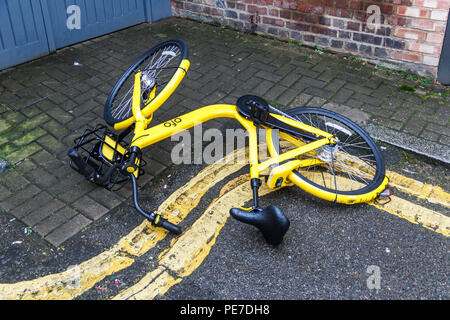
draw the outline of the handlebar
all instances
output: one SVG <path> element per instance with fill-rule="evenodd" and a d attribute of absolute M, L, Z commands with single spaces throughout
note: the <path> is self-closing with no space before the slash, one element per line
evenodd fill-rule
<path fill-rule="evenodd" d="M 99 175 L 96 171 L 85 162 L 75 149 L 70 149 L 68 155 L 72 161 L 76 166 L 79 172 L 85 176 L 88 180 L 99 185 L 106 186 L 108 185 L 108 182 L 111 175 L 119 166 L 117 164 L 110 167 L 103 175 Z"/>
<path fill-rule="evenodd" d="M 147 212 L 143 210 L 140 206 L 138 202 L 138 191 L 136 178 L 131 172 L 130 177 L 132 182 L 133 194 L 133 199 L 135 207 L 138 212 L 149 220 L 152 224 L 165 229 L 178 235 L 182 233 L 182 229 L 176 225 L 168 221 L 160 216 L 160 215 L 153 212 Z"/>
<path fill-rule="evenodd" d="M 178 235 L 182 233 L 182 229 L 176 225 L 157 215 L 156 219 L 155 220 L 154 225 L 161 227 L 173 233 Z"/>
<path fill-rule="evenodd" d="M 81 157 L 75 149 L 71 149 L 70 151 L 69 149 L 68 155 L 72 161 L 76 166 L 79 172 L 85 176 L 88 180 L 92 181 L 95 175 L 95 171 L 93 169 L 86 165 L 86 164 L 82 159 Z"/>

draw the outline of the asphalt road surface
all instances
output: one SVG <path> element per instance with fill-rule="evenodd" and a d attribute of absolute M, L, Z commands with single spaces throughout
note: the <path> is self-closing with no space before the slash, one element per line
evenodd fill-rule
<path fill-rule="evenodd" d="M 443 188 L 443 201 L 426 200 L 403 189 L 394 188 L 395 195 L 409 205 L 389 212 L 374 205 L 339 205 L 320 200 L 292 186 L 261 196 L 261 206 L 276 204 L 290 220 L 290 228 L 282 244 L 276 247 L 267 244 L 257 229 L 237 221 L 227 215 L 230 207 L 246 204 L 252 194 L 246 193 L 248 167 L 222 168 L 204 172 L 206 166 L 187 165 L 175 166 L 167 170 L 145 187 L 140 196 L 143 207 L 166 207 L 167 212 L 179 212 L 180 224 L 186 231 L 178 237 L 151 229 L 127 202 L 59 247 L 53 248 L 35 234 L 24 235 L 24 227 L 7 215 L 0 215 L 0 227 L 3 235 L 0 245 L 0 293 L 3 299 L 156 299 L 164 300 L 269 299 L 277 300 L 328 299 L 449 299 L 448 242 L 448 166 L 426 160 L 388 146 L 384 150 L 390 170 L 438 189 Z M 416 211 L 413 220 L 405 218 L 411 211 Z M 435 224 L 434 216 L 440 217 Z"/>

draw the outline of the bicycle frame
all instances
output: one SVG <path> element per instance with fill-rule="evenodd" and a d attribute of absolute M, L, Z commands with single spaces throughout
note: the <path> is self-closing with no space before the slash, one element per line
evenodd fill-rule
<path fill-rule="evenodd" d="M 166 92 L 164 97 L 155 102 L 154 101 L 145 108 L 141 110 L 141 80 L 140 82 L 141 71 L 135 75 L 132 105 L 132 111 L 134 116 L 131 122 L 127 120 L 127 124 L 135 123 L 134 136 L 130 146 L 130 150 L 134 147 L 141 150 L 155 143 L 165 139 L 181 131 L 189 129 L 199 124 L 215 118 L 232 118 L 237 120 L 249 133 L 249 152 L 250 174 L 251 178 L 259 178 L 260 174 L 271 165 L 281 163 L 287 160 L 294 159 L 298 156 L 316 149 L 328 144 L 337 142 L 336 138 L 331 134 L 313 127 L 276 114 L 271 113 L 270 115 L 295 128 L 314 134 L 323 138 L 301 146 L 282 154 L 259 163 L 258 154 L 257 128 L 252 121 L 242 116 L 235 105 L 224 104 L 208 105 L 150 128 L 147 128 L 152 119 L 153 112 L 167 99 L 176 87 L 172 87 Z M 295 160 L 295 166 L 286 167 L 284 171 L 289 171 L 306 164 L 303 162 L 310 162 L 310 160 Z M 124 123 L 121 123 L 119 128 L 124 128 Z M 178 77 L 185 76 L 179 72 Z M 181 79 L 175 82 L 177 86 Z M 131 173 L 133 168 L 129 167 Z M 168 91 L 170 94 L 166 95 Z"/>
<path fill-rule="evenodd" d="M 296 172 L 298 168 L 325 165 L 327 160 L 317 152 L 326 145 L 335 145 L 339 148 L 340 140 L 334 135 L 315 127 L 313 122 L 309 125 L 293 119 L 290 115 L 270 106 L 261 98 L 249 95 L 239 98 L 236 105 L 226 104 L 209 105 L 177 117 L 152 127 L 148 127 L 153 119 L 153 113 L 173 94 L 188 70 L 190 62 L 184 59 L 162 91 L 157 94 L 158 85 L 155 79 L 153 87 L 144 88 L 147 102 L 142 104 L 141 71 L 135 74 L 131 108 L 132 116 L 114 125 L 114 130 L 125 130 L 118 135 L 110 134 L 105 126 L 97 127 L 75 140 L 76 146 L 68 152 L 71 167 L 83 175 L 90 181 L 111 189 L 117 183 L 131 180 L 133 189 L 133 200 L 137 211 L 154 225 L 159 226 L 177 234 L 182 232 L 181 228 L 164 219 L 156 212 L 148 212 L 142 209 L 138 202 L 137 180 L 142 173 L 145 162 L 142 158 L 142 150 L 151 145 L 209 120 L 219 118 L 232 118 L 239 122 L 249 135 L 249 148 L 250 182 L 253 194 L 253 206 L 249 208 L 232 208 L 229 213 L 238 220 L 258 227 L 268 242 L 275 245 L 279 244 L 289 228 L 289 221 L 279 208 L 273 205 L 266 208 L 260 207 L 258 201 L 258 190 L 262 183 L 259 177 L 265 175 L 268 187 L 274 189 L 282 188 L 293 183 L 308 192 L 322 199 L 349 204 L 370 201 L 383 191 L 388 181 L 387 176 L 378 187 L 361 195 L 343 192 L 339 194 L 331 189 L 321 187 Z M 260 163 L 257 127 L 263 128 L 267 131 L 269 158 Z M 282 136 L 294 146 L 288 151 L 282 153 L 277 139 Z M 119 144 L 134 129 L 131 143 Z M 332 172 L 336 186 L 337 182 L 333 163 Z M 317 157 L 298 157 L 308 153 Z"/>

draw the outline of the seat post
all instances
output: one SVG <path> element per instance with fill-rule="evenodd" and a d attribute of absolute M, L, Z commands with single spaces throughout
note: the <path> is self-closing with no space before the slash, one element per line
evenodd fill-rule
<path fill-rule="evenodd" d="M 252 178 L 251 181 L 251 185 L 253 193 L 253 200 L 254 204 L 253 208 L 259 208 L 258 197 L 258 190 L 262 183 L 260 179 L 256 178 Z"/>

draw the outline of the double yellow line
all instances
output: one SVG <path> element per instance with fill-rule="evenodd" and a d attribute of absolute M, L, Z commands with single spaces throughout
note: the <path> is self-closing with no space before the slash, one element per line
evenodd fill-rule
<path fill-rule="evenodd" d="M 152 299 L 165 293 L 168 289 L 188 276 L 201 264 L 208 255 L 229 215 L 230 203 L 243 203 L 250 200 L 251 192 L 248 181 L 248 175 L 243 175 L 229 182 L 222 188 L 218 198 L 214 199 L 201 217 L 180 236 L 172 241 L 169 248 L 162 252 L 158 258 L 158 266 L 146 275 L 136 284 L 124 290 L 111 299 Z M 92 288 L 104 278 L 132 265 L 136 259 L 152 248 L 167 235 L 166 231 L 159 228 L 153 228 L 148 222 L 143 222 L 110 249 L 66 271 L 36 279 L 12 284 L 0 284 L 0 299 L 72 299 Z M 177 190 L 162 203 L 158 211 L 174 223 L 178 223 L 184 219 L 190 211 L 196 207 L 202 198 L 211 187 L 242 168 L 245 164 L 235 163 L 234 159 L 241 159 L 247 150 L 239 149 L 217 162 L 205 168 L 185 185 Z M 450 218 L 442 214 L 393 195 L 390 202 L 383 205 L 375 203 L 369 203 L 386 212 L 420 225 L 448 237 L 450 233 Z M 440 188 L 405 177 L 394 172 L 389 172 L 391 186 L 405 193 L 446 208 L 450 208 L 450 195 Z M 269 194 L 272 190 L 264 186 L 260 190 L 261 195 Z"/>

